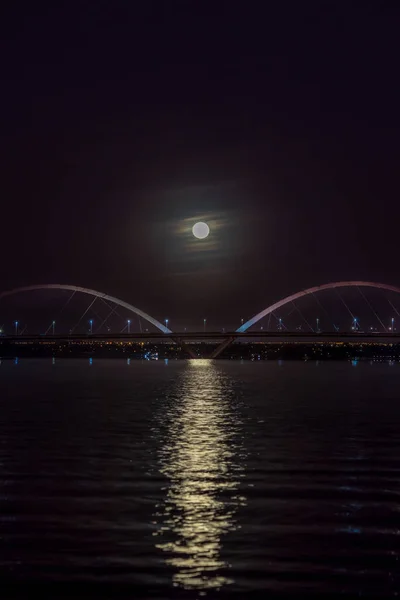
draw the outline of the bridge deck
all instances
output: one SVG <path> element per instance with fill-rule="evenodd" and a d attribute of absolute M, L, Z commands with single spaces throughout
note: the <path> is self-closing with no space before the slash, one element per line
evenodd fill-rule
<path fill-rule="evenodd" d="M 176 332 L 169 334 L 158 332 L 138 332 L 113 334 L 109 333 L 103 334 L 44 334 L 0 335 L 0 343 L 4 342 L 53 341 L 88 341 L 139 341 L 156 340 L 180 342 L 189 342 L 210 341 L 221 342 L 232 338 L 236 341 L 254 341 L 277 342 L 289 341 L 300 342 L 348 341 L 357 342 L 374 341 L 379 342 L 383 341 L 397 343 L 400 338 L 400 332 L 389 333 L 385 332 L 322 332 L 318 333 L 310 332 L 267 332 L 263 331 L 229 332 Z"/>

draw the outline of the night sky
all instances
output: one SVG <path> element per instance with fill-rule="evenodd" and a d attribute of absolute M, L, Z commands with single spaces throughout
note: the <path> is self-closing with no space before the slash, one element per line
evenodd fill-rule
<path fill-rule="evenodd" d="M 0 288 L 39 283 L 66 283 L 95 288 L 130 302 L 161 319 L 168 315 L 172 322 L 202 322 L 203 315 L 215 323 L 245 319 L 281 297 L 303 288 L 335 280 L 368 279 L 400 285 L 399 258 L 399 143 L 400 123 L 399 42 L 400 14 L 395 2 L 346 1 L 292 2 L 135 2 L 83 1 L 15 4 L 1 15 L 1 177 Z M 189 230 L 196 220 L 206 220 L 213 231 L 205 242 L 195 241 Z"/>

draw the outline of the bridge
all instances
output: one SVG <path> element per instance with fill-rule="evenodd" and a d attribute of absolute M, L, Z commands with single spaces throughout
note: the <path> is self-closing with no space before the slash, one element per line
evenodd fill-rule
<path fill-rule="evenodd" d="M 354 280 L 335 282 L 309 288 L 290 295 L 270 305 L 233 330 L 225 331 L 207 331 L 205 325 L 202 331 L 174 331 L 168 327 L 169 320 L 165 319 L 163 323 L 137 307 L 116 297 L 89 288 L 60 284 L 46 284 L 25 286 L 0 293 L 0 324 L 3 319 L 2 301 L 29 293 L 46 292 L 68 292 L 68 297 L 63 296 L 57 319 L 48 320 L 43 331 L 27 331 L 27 325 L 23 329 L 20 318 L 0 327 L 0 343 L 9 344 L 51 342 L 79 342 L 96 343 L 100 341 L 171 341 L 183 347 L 192 358 L 198 357 L 191 347 L 194 342 L 216 343 L 210 358 L 216 358 L 233 343 L 239 341 L 262 340 L 271 342 L 284 341 L 335 341 L 346 340 L 350 342 L 375 341 L 384 343 L 399 342 L 400 335 L 395 326 L 395 321 L 400 317 L 395 298 L 400 292 L 400 287 L 383 283 Z M 76 295 L 90 298 L 89 304 L 85 306 L 72 328 L 60 319 Z M 347 324 L 340 327 L 338 315 L 322 302 L 321 294 L 332 291 L 347 316 Z M 343 294 L 343 289 L 356 291 L 357 297 L 365 306 L 369 315 L 362 318 L 354 315 L 361 309 L 351 298 L 352 306 Z M 306 298 L 315 301 L 314 313 L 320 315 L 313 320 L 298 303 Z M 367 295 L 366 289 L 386 294 L 384 298 L 385 310 L 380 301 Z M 140 331 L 131 331 L 132 319 L 129 315 L 139 318 Z M 107 308 L 107 314 L 100 314 L 95 308 L 96 301 Z M 295 327 L 289 323 L 293 315 L 302 320 L 300 326 Z M 255 329 L 255 325 L 267 318 L 268 326 Z M 121 324 L 110 327 L 111 318 L 118 318 Z M 155 329 L 142 328 L 142 320 Z M 289 307 L 290 311 L 283 314 L 281 310 Z M 365 326 L 367 320 L 374 325 Z M 271 327 L 271 315 L 275 320 Z M 120 312 L 121 308 L 125 311 L 124 316 Z M 15 312 L 13 303 L 10 308 Z"/>

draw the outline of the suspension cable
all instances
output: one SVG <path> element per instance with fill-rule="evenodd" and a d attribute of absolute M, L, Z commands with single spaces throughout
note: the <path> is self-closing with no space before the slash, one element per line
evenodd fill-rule
<path fill-rule="evenodd" d="M 56 320 L 58 320 L 64 310 L 72 299 L 76 292 L 76 290 L 74 290 L 62 307 L 61 310 L 57 313 Z M 53 322 L 52 322 L 47 329 L 44 334 L 44 335 L 48 335 L 47 334 L 53 325 Z"/>
<path fill-rule="evenodd" d="M 339 327 L 335 325 L 335 324 L 332 320 L 331 316 L 317 296 L 313 292 L 311 293 L 314 299 L 322 310 L 326 315 L 328 317 L 329 321 L 332 321 L 333 328 L 337 331 L 339 330 Z"/>
<path fill-rule="evenodd" d="M 348 311 L 352 318 L 354 323 L 354 321 L 357 319 L 355 317 L 346 303 L 338 291 L 337 288 L 334 288 L 336 293 Z"/>
<path fill-rule="evenodd" d="M 386 332 L 387 332 L 387 328 L 386 327 L 380 318 L 378 314 L 375 310 L 370 302 L 360 288 L 357 285 L 357 289 L 369 307 L 375 316 L 382 326 L 385 331 Z"/>
<path fill-rule="evenodd" d="M 389 298 L 387 298 L 388 301 L 391 306 L 398 316 L 400 317 L 400 313 L 399 312 L 393 304 Z"/>
<path fill-rule="evenodd" d="M 113 313 L 116 313 L 116 307 L 114 306 L 109 313 L 105 319 L 104 319 L 96 330 L 96 333 L 104 326 Z"/>
<path fill-rule="evenodd" d="M 59 317 L 61 314 L 72 299 L 76 293 L 76 290 L 74 290 L 71 295 L 67 300 L 66 302 L 61 309 L 58 315 Z"/>
<path fill-rule="evenodd" d="M 96 310 L 92 309 L 93 316 L 94 315 L 97 319 L 98 321 L 102 321 L 103 317 L 103 316 L 100 315 Z"/>
<path fill-rule="evenodd" d="M 95 296 L 92 302 L 91 302 L 78 321 L 71 330 L 71 333 L 74 333 L 73 332 L 80 323 L 84 317 L 97 300 L 97 296 Z"/>
<path fill-rule="evenodd" d="M 279 323 L 281 325 L 287 330 L 287 328 L 282 319 L 283 318 L 278 318 L 275 314 L 274 312 L 271 313 Z"/>
<path fill-rule="evenodd" d="M 292 303 L 294 307 L 303 319 L 304 321 L 314 334 L 315 330 L 314 329 L 308 321 L 304 316 L 301 311 L 295 303 L 293 300 Z"/>
<path fill-rule="evenodd" d="M 112 307 L 112 305 L 103 298 L 100 298 L 102 301 L 107 307 L 111 309 Z M 114 307 L 114 313 L 122 319 L 123 319 L 122 315 L 118 312 L 116 307 L 119 306 L 115 304 Z"/>

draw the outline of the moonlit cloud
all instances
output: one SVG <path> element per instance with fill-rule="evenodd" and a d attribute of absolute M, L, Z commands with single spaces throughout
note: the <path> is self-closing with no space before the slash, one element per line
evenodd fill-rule
<path fill-rule="evenodd" d="M 180 221 L 174 224 L 175 234 L 183 239 L 186 253 L 194 255 L 201 253 L 214 252 L 219 252 L 222 248 L 222 243 L 220 233 L 229 226 L 229 222 L 226 216 L 210 213 L 199 213 L 192 217 L 187 217 Z M 207 223 L 210 229 L 210 233 L 207 238 L 200 240 L 194 237 L 192 231 L 193 225 L 199 221 Z"/>
<path fill-rule="evenodd" d="M 243 202 L 246 192 L 240 189 L 237 182 L 221 182 L 214 185 L 187 186 L 165 190 L 163 194 L 167 208 L 164 218 L 159 220 L 157 226 L 161 242 L 159 247 L 162 252 L 166 271 L 169 277 L 182 277 L 186 275 L 204 276 L 216 278 L 223 277 L 233 270 L 243 255 L 243 248 L 248 227 L 243 210 Z M 196 239 L 192 232 L 193 224 L 201 221 L 207 223 L 211 232 L 206 239 Z"/>

